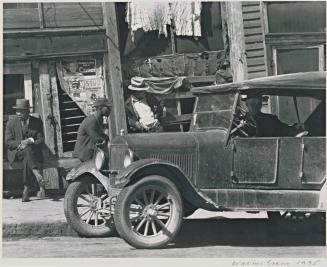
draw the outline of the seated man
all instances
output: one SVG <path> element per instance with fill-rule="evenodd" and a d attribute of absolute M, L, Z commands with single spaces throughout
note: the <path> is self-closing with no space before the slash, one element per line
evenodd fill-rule
<path fill-rule="evenodd" d="M 154 97 L 142 91 L 138 91 L 133 93 L 125 102 L 125 106 L 129 128 L 131 132 L 157 132 L 162 131 L 162 127 L 160 125 L 160 119 L 163 113 L 163 109 L 161 106 L 159 101 Z"/>
<path fill-rule="evenodd" d="M 101 144 L 105 144 L 109 141 L 109 137 L 105 133 L 105 129 L 103 125 L 103 118 L 104 116 L 108 117 L 110 115 L 112 103 L 106 98 L 99 98 L 94 101 L 95 113 L 88 116 L 84 119 L 80 126 L 78 130 L 77 139 L 74 150 L 73 155 L 78 158 L 83 162 L 92 159 L 95 153 L 96 153 L 97 145 Z"/>
<path fill-rule="evenodd" d="M 10 165 L 15 161 L 22 161 L 23 165 L 23 179 L 24 189 L 22 197 L 22 201 L 25 202 L 29 201 L 28 195 L 32 184 L 32 177 L 35 176 L 39 184 L 40 190 L 37 195 L 40 197 L 45 197 L 45 184 L 41 173 L 42 169 L 43 156 L 42 153 L 42 146 L 44 139 L 42 122 L 40 119 L 30 116 L 30 107 L 29 100 L 23 99 L 17 99 L 15 108 L 16 110 L 16 116 L 15 116 L 9 120 L 6 126 L 5 137 L 5 143 L 8 148 L 8 158 Z"/>
<path fill-rule="evenodd" d="M 286 124 L 279 120 L 277 116 L 271 114 L 261 113 L 262 103 L 262 97 L 254 94 L 249 94 L 245 100 L 248 111 L 246 115 L 247 126 L 246 132 L 248 132 L 249 136 L 266 137 L 291 136 L 295 136 L 299 133 L 303 131 L 304 129 L 302 124 L 294 124 L 292 127 Z"/>

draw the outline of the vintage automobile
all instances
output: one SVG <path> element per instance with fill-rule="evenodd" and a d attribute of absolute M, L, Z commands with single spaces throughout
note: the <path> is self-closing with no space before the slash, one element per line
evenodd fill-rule
<path fill-rule="evenodd" d="M 325 136 L 325 72 L 309 72 L 267 77 L 242 82 L 191 88 L 196 100 L 189 132 L 170 132 L 127 134 L 116 136 L 108 146 L 108 151 L 99 150 L 94 160 L 81 165 L 68 175 L 67 179 L 70 183 L 65 196 L 65 214 L 68 221 L 79 234 L 85 236 L 104 236 L 112 234 L 115 228 L 124 240 L 136 248 L 159 248 L 165 246 L 174 239 L 182 224 L 183 219 L 199 208 L 214 211 L 245 211 L 250 212 L 267 211 L 270 218 L 281 218 L 286 214 L 303 219 L 313 216 L 324 217 L 326 207 Z M 263 110 L 276 115 L 287 124 L 302 123 L 306 129 L 291 136 L 257 137 L 247 133 L 246 109 L 242 99 L 253 93 L 264 97 Z"/>

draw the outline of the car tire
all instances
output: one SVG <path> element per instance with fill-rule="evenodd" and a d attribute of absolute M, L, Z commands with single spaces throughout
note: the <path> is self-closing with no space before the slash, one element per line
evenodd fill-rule
<path fill-rule="evenodd" d="M 325 225 L 326 214 L 323 212 L 312 212 L 314 213 L 306 212 L 295 212 L 287 211 L 283 212 L 275 211 L 267 211 L 268 218 L 272 223 L 271 227 L 275 227 L 274 232 L 277 228 L 281 231 L 285 230 L 289 232 L 301 232 L 301 233 L 313 231 L 322 232 L 324 231 Z"/>
<path fill-rule="evenodd" d="M 325 213 L 323 212 L 306 213 L 304 212 L 290 212 L 284 211 L 286 212 L 272 211 L 268 211 L 267 214 L 268 218 L 272 221 L 289 221 L 306 222 L 314 220 L 317 221 L 325 221 Z"/>
<path fill-rule="evenodd" d="M 108 206 L 108 195 L 102 184 L 95 178 L 91 176 L 85 176 L 73 182 L 67 188 L 64 200 L 64 212 L 66 219 L 69 224 L 80 236 L 87 237 L 105 237 L 115 235 L 115 228 L 113 220 L 113 216 L 109 214 L 109 210 L 105 208 Z"/>
<path fill-rule="evenodd" d="M 118 196 L 116 204 L 114 217 L 117 230 L 119 234 L 127 243 L 136 248 L 140 248 L 151 249 L 164 247 L 174 239 L 180 229 L 183 218 L 183 205 L 181 196 L 175 184 L 165 177 L 153 175 L 145 177 L 135 183 L 128 186 L 123 189 Z"/>

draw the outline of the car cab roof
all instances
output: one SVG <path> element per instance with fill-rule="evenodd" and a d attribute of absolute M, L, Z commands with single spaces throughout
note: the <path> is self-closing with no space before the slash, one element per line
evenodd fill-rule
<path fill-rule="evenodd" d="M 261 94 L 277 94 L 292 93 L 296 92 L 293 90 L 297 90 L 298 94 L 319 94 L 323 93 L 326 89 L 326 72 L 324 71 L 316 72 L 307 72 L 287 74 L 283 75 L 271 76 L 242 81 L 242 82 L 229 83 L 218 85 L 213 85 L 209 86 L 192 88 L 192 94 L 212 94 L 216 93 L 239 92 L 243 94 L 246 94 L 250 92 L 255 92 Z"/>

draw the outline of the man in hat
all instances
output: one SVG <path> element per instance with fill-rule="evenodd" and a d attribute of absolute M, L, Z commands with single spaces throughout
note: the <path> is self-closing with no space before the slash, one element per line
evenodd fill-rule
<path fill-rule="evenodd" d="M 42 153 L 42 145 L 44 140 L 43 129 L 43 125 L 40 119 L 30 116 L 30 107 L 29 100 L 25 99 L 16 99 L 16 106 L 12 107 L 16 110 L 16 116 L 13 116 L 8 122 L 6 126 L 5 137 L 5 143 L 8 149 L 8 159 L 11 165 L 15 161 L 21 161 L 23 164 L 23 177 L 24 189 L 22 199 L 23 202 L 29 201 L 28 194 L 33 182 L 32 180 L 33 174 L 39 183 L 40 191 L 37 193 L 39 197 L 45 197 L 44 179 L 41 173 L 42 169 L 43 156 Z"/>
<path fill-rule="evenodd" d="M 295 124 L 291 126 L 279 120 L 277 116 L 271 114 L 263 113 L 261 112 L 262 104 L 262 97 L 258 95 L 254 94 L 249 94 L 245 99 L 246 105 L 248 110 L 247 117 L 247 123 L 248 127 L 247 132 L 251 135 L 249 136 L 266 137 L 291 136 L 293 136 L 305 130 L 303 124 Z"/>
<path fill-rule="evenodd" d="M 94 101 L 95 113 L 88 116 L 84 119 L 80 126 L 78 130 L 77 139 L 74 150 L 73 155 L 78 158 L 83 162 L 92 159 L 96 151 L 97 145 L 101 145 L 108 142 L 109 138 L 105 133 L 105 129 L 103 123 L 103 118 L 104 116 L 108 117 L 110 115 L 112 103 L 106 98 L 99 98 Z"/>

